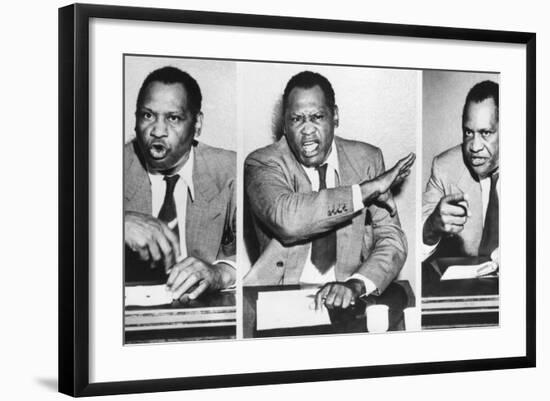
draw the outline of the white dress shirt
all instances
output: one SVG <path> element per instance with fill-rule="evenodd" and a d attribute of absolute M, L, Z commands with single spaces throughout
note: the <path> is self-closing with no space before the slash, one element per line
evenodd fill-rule
<path fill-rule="evenodd" d="M 335 265 L 331 266 L 323 275 L 311 262 L 311 246 L 310 244 L 304 268 L 301 275 L 300 280 L 300 284 L 324 284 L 330 282 L 336 281 L 335 272 Z M 339 181 L 339 167 L 337 150 L 333 143 L 331 146 L 331 150 L 325 164 L 327 164 L 326 179 L 326 184 L 327 188 L 334 188 Z M 316 168 L 311 167 L 302 166 L 311 184 L 313 191 L 319 191 L 320 182 L 319 181 L 319 174 Z M 361 191 L 358 183 L 352 186 L 353 207 L 355 212 L 365 207 L 362 201 Z M 376 290 L 376 285 L 370 280 L 359 273 L 355 273 L 347 279 L 356 279 L 360 280 L 364 283 L 366 291 L 366 296 Z"/>
<path fill-rule="evenodd" d="M 482 220 L 484 223 L 490 195 L 491 181 L 490 176 L 480 180 L 481 191 L 482 205 Z M 434 253 L 440 241 L 433 245 L 429 245 L 423 244 L 423 259 L 425 260 Z M 500 194 L 500 177 L 497 181 L 496 186 L 497 193 Z"/>
<path fill-rule="evenodd" d="M 194 151 L 192 147 L 188 159 L 184 165 L 178 171 L 173 174 L 180 176 L 175 186 L 174 193 L 174 197 L 176 208 L 179 235 L 180 255 L 179 262 L 187 257 L 186 230 L 186 215 L 188 198 L 192 203 L 195 198 L 195 194 L 193 181 Z M 166 192 L 166 182 L 163 174 L 153 174 L 149 172 L 148 173 L 151 184 L 152 198 L 152 215 L 157 217 L 163 204 Z M 211 264 L 225 263 L 235 268 L 235 262 L 228 260 L 216 260 Z"/>
<path fill-rule="evenodd" d="M 174 198 L 176 207 L 180 249 L 181 260 L 188 256 L 187 251 L 185 230 L 186 226 L 186 215 L 188 195 L 193 202 L 194 196 L 194 187 L 192 178 L 192 174 L 194 162 L 194 150 L 191 149 L 188 160 L 174 175 L 180 176 L 175 186 L 174 193 Z M 166 192 L 166 182 L 163 174 L 153 174 L 149 172 L 148 173 L 151 184 L 152 198 L 152 215 L 157 217 L 163 204 Z"/>

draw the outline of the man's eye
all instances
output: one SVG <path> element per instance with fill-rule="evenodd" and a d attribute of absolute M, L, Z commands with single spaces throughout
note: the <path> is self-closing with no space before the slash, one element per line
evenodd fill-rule
<path fill-rule="evenodd" d="M 299 116 L 292 116 L 290 119 L 292 123 L 296 123 L 300 122 L 302 118 Z"/>
<path fill-rule="evenodd" d="M 153 117 L 152 113 L 148 112 L 143 112 L 142 114 L 142 118 L 146 120 L 151 120 Z"/>
<path fill-rule="evenodd" d="M 481 133 L 482 137 L 486 138 L 492 135 L 494 133 L 491 131 L 481 131 Z"/>
<path fill-rule="evenodd" d="M 172 115 L 173 116 L 169 116 L 168 119 L 171 122 L 178 122 L 182 120 L 180 116 Z"/>
<path fill-rule="evenodd" d="M 468 137 L 472 137 L 474 133 L 472 132 L 474 131 L 469 130 L 465 130 L 464 133 L 465 136 Z"/>
<path fill-rule="evenodd" d="M 317 113 L 319 114 L 314 114 L 311 118 L 313 122 L 318 121 L 319 121 L 323 120 L 325 116 L 323 115 L 325 114 Z"/>

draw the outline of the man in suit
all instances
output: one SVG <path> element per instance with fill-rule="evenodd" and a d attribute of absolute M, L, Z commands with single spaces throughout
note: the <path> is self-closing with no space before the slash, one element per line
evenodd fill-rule
<path fill-rule="evenodd" d="M 245 162 L 245 187 L 262 253 L 244 279 L 245 285 L 260 285 L 310 283 L 322 285 L 316 296 L 317 307 L 323 304 L 329 308 L 347 308 L 360 296 L 371 293 L 380 294 L 398 274 L 406 259 L 407 247 L 389 188 L 406 177 L 414 160 L 414 155 L 410 154 L 385 173 L 382 151 L 371 145 L 334 136 L 339 119 L 333 88 L 325 76 L 305 70 L 291 78 L 284 91 L 283 98 L 284 136 L 275 143 L 250 153 Z"/>
<path fill-rule="evenodd" d="M 434 158 L 432 166 L 432 173 L 423 196 L 423 239 L 426 258 L 433 254 L 439 256 L 491 256 L 498 247 L 499 211 L 499 87 L 497 83 L 490 81 L 483 81 L 472 87 L 467 95 L 463 110 L 462 120 L 463 144 L 452 147 Z"/>
<path fill-rule="evenodd" d="M 212 147 L 196 141 L 201 132 L 203 117 L 201 110 L 202 96 L 197 81 L 187 73 L 173 67 L 164 67 L 149 74 L 141 86 L 136 104 L 136 139 L 125 146 L 124 218 L 126 255 L 125 266 L 126 281 L 165 281 L 175 299 L 192 300 L 204 292 L 217 290 L 233 285 L 235 281 L 235 259 L 236 195 L 235 184 L 236 158 L 234 152 Z"/>

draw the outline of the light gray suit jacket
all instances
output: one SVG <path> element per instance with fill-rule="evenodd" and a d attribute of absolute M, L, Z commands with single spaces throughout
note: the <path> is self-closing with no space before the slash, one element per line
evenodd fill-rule
<path fill-rule="evenodd" d="M 436 156 L 433 161 L 431 176 L 427 184 L 423 197 L 423 223 L 429 217 L 443 196 L 461 191 L 469 196 L 469 208 L 471 215 L 467 220 L 463 230 L 458 234 L 451 237 L 443 238 L 438 247 L 437 253 L 441 256 L 477 256 L 483 230 L 483 220 L 481 184 L 472 174 L 466 166 L 463 156 L 461 145 L 457 145 Z"/>
<path fill-rule="evenodd" d="M 335 188 L 314 192 L 305 172 L 292 153 L 284 136 L 278 142 L 255 151 L 248 156 L 245 163 L 245 188 L 253 215 L 262 254 L 245 277 L 244 285 L 295 284 L 299 282 L 307 257 L 312 237 L 329 230 L 337 230 L 337 262 L 335 268 L 336 279 L 341 282 L 357 272 L 371 280 L 381 293 L 400 272 L 407 254 L 407 243 L 397 215 L 393 219 L 385 209 L 372 205 L 357 212 L 353 212 L 352 185 L 375 177 L 385 170 L 382 154 L 378 148 L 365 143 L 335 137 L 334 142 L 338 152 L 340 184 Z"/>
<path fill-rule="evenodd" d="M 186 215 L 186 234 L 187 254 L 211 263 L 217 259 L 235 260 L 236 246 L 236 157 L 234 152 L 209 146 L 202 143 L 196 142 L 193 172 L 193 181 L 195 192 L 195 200 L 187 202 Z M 149 177 L 138 154 L 138 148 L 131 142 L 125 146 L 124 210 L 152 214 L 152 197 Z"/>

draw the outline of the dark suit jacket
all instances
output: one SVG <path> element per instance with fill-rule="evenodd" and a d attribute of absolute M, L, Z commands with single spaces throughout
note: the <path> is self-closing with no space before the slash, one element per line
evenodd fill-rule
<path fill-rule="evenodd" d="M 437 249 L 437 256 L 477 256 L 483 232 L 483 219 L 481 185 L 477 178 L 475 178 L 466 166 L 463 156 L 461 145 L 457 145 L 436 156 L 433 161 L 431 175 L 423 196 L 423 223 L 430 216 L 442 197 L 460 190 L 469 196 L 469 207 L 471 215 L 467 220 L 462 232 L 454 236 L 443 238 Z"/>
<path fill-rule="evenodd" d="M 193 183 L 195 191 L 195 200 L 188 199 L 186 210 L 186 227 L 185 232 L 188 255 L 196 257 L 210 263 L 218 259 L 235 260 L 236 248 L 236 157 L 234 152 L 213 147 L 197 142 L 193 148 L 195 153 L 193 172 Z M 151 186 L 148 175 L 138 154 L 139 150 L 133 141 L 125 146 L 124 210 L 152 214 L 152 201 Z M 132 269 L 126 269 L 127 277 L 136 277 L 138 268 L 132 265 Z"/>
<path fill-rule="evenodd" d="M 357 272 L 371 280 L 381 293 L 397 275 L 403 266 L 407 253 L 407 243 L 397 215 L 392 218 L 386 210 L 373 205 L 353 213 L 352 185 L 377 176 L 385 170 L 382 154 L 378 148 L 365 143 L 335 137 L 334 142 L 338 152 L 340 181 L 338 187 L 314 192 L 304 170 L 291 152 L 284 136 L 278 142 L 255 151 L 248 156 L 245 163 L 245 188 L 253 215 L 262 254 L 245 277 L 245 285 L 294 284 L 299 282 L 307 257 L 312 237 L 329 230 L 337 230 L 337 262 L 335 268 L 336 280 L 342 281 Z"/>

